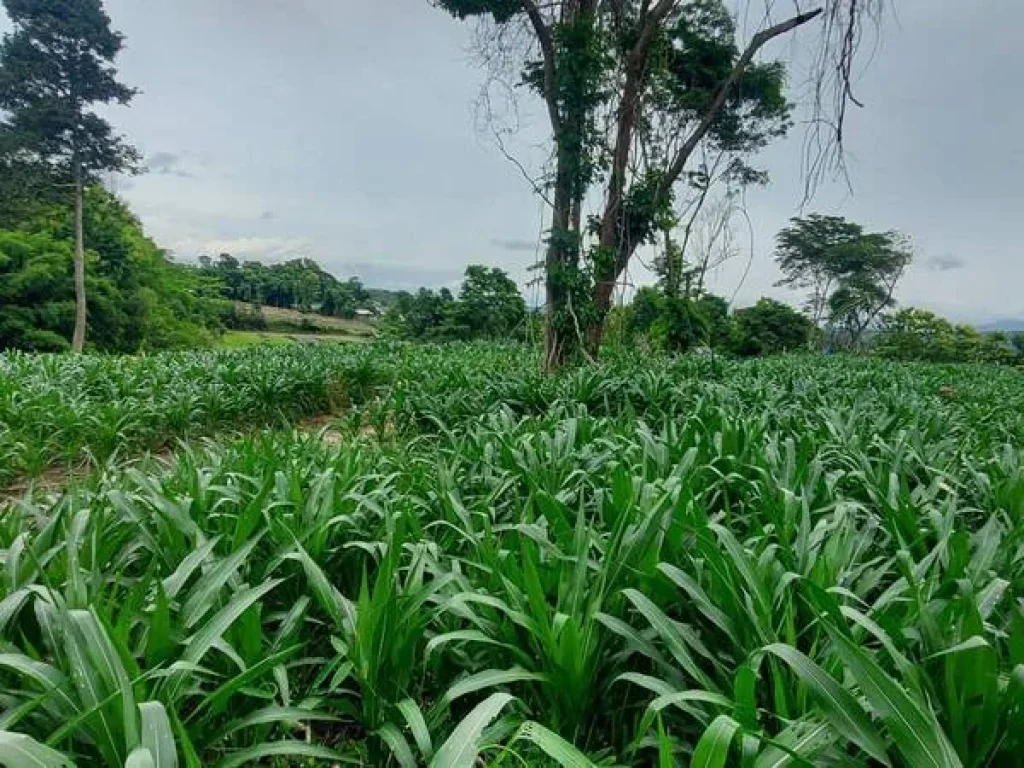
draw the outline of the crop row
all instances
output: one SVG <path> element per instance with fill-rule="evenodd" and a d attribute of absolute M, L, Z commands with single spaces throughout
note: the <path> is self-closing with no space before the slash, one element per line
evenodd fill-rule
<path fill-rule="evenodd" d="M 1022 393 L 1012 372 L 880 365 L 863 361 L 786 359 L 709 370 L 696 361 L 618 361 L 549 379 L 522 365 L 522 353 L 488 346 L 392 351 L 367 363 L 372 387 L 340 428 L 347 431 L 341 446 L 301 432 L 268 432 L 225 443 L 194 441 L 169 469 L 149 460 L 103 474 L 58 499 L 22 501 L 0 519 L 0 750 L 19 748 L 49 765 L 222 765 L 301 758 L 376 766 L 567 765 L 1012 765 L 1024 748 L 1024 458 L 1020 446 Z"/>

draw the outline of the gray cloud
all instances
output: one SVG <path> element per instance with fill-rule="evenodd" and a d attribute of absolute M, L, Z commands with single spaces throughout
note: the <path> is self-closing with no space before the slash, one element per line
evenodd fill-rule
<path fill-rule="evenodd" d="M 516 170 L 474 126 L 474 106 L 486 75 L 467 58 L 474 31 L 420 0 L 304 0 L 300 3 L 277 0 L 105 0 L 106 9 L 127 42 L 118 64 L 123 80 L 144 90 L 130 107 L 110 111 L 118 130 L 140 147 L 173 148 L 150 159 L 157 168 L 123 191 L 157 242 L 186 256 L 210 244 L 241 246 L 257 257 L 311 256 L 342 277 L 358 273 L 370 285 L 408 287 L 456 284 L 468 262 L 502 267 L 525 286 L 537 241 L 528 234 L 545 229 L 544 207 Z M 966 321 L 1024 315 L 1017 287 L 1024 282 L 1017 221 L 1024 202 L 1018 171 L 1024 164 L 1024 100 L 999 99 L 999 120 L 976 120 L 991 111 L 992 99 L 1017 89 L 1018 30 L 1024 27 L 1024 4 L 1017 0 L 964 3 L 900 0 L 898 20 L 887 18 L 879 46 L 858 81 L 857 94 L 867 107 L 851 111 L 846 132 L 852 194 L 842 181 L 822 186 L 806 210 L 846 216 L 873 231 L 899 230 L 912 237 L 921 254 L 970 254 L 955 271 L 946 259 L 932 265 L 924 256 L 901 283 L 898 300 Z M 802 209 L 804 135 L 799 127 L 753 160 L 773 177 L 771 185 L 746 191 L 748 220 L 736 223 L 739 256 L 709 275 L 711 289 L 743 306 L 765 295 L 800 301 L 773 286 L 780 277 L 772 258 L 774 235 Z M 538 176 L 550 136 L 542 104 L 521 91 L 518 134 L 506 137 L 506 148 Z M 796 60 L 791 79 L 795 101 L 807 96 L 800 84 L 819 35 L 810 27 L 766 49 L 764 57 Z M 637 260 L 628 277 L 637 286 L 651 279 Z M 956 184 L 949 183 L 949 157 L 956 157 Z M 957 110 L 949 111 L 949 93 L 958 93 Z M 798 126 L 810 115 L 796 114 Z"/>
<path fill-rule="evenodd" d="M 260 220 L 266 221 L 274 219 L 276 214 L 272 211 L 268 210 L 262 212 L 259 216 Z"/>
<path fill-rule="evenodd" d="M 236 237 L 205 240 L 188 238 L 175 242 L 172 249 L 181 255 L 201 254 L 212 255 L 227 253 L 239 258 L 274 263 L 310 255 L 310 245 L 307 240 L 299 238 L 271 237 Z"/>
<path fill-rule="evenodd" d="M 538 242 L 519 239 L 508 239 L 506 240 L 492 240 L 492 244 L 504 250 L 516 252 L 528 252 L 533 253 L 537 251 L 538 247 Z"/>
<path fill-rule="evenodd" d="M 353 262 L 340 264 L 335 268 L 339 275 L 345 277 L 353 275 L 358 276 L 368 286 L 388 289 L 413 291 L 423 286 L 434 288 L 448 287 L 454 289 L 461 284 L 464 270 L 460 268 L 440 268 L 409 265 L 393 262 L 375 261 L 377 262 Z"/>
<path fill-rule="evenodd" d="M 184 178 L 194 178 L 193 174 L 181 168 L 181 156 L 170 152 L 158 152 L 149 156 L 146 161 L 146 170 L 157 175 L 172 175 Z"/>
<path fill-rule="evenodd" d="M 958 270 L 967 266 L 967 262 L 963 259 L 959 257 L 951 255 L 944 255 L 927 259 L 924 263 L 925 267 L 934 272 L 945 272 Z"/>

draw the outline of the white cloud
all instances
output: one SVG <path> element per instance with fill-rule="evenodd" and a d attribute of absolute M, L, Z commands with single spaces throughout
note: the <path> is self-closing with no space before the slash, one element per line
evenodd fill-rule
<path fill-rule="evenodd" d="M 287 0 L 106 0 L 107 10 L 128 44 L 118 66 L 125 81 L 144 90 L 132 105 L 111 114 L 119 130 L 171 173 L 140 175 L 124 193 L 158 243 L 186 258 L 227 249 L 243 258 L 284 259 L 308 255 L 339 275 L 361 274 L 372 284 L 446 284 L 472 262 L 501 266 L 525 285 L 534 256 L 528 246 L 543 229 L 539 200 L 487 137 L 474 131 L 474 103 L 486 76 L 467 53 L 473 30 L 420 0 L 355 1 Z M 879 47 L 857 85 L 866 109 L 851 111 L 847 135 L 853 194 L 841 183 L 825 186 L 803 211 L 802 132 L 796 127 L 790 140 L 774 143 L 754 161 L 774 178 L 770 186 L 747 191 L 752 243 L 714 277 L 713 289 L 742 303 L 780 293 L 772 256 L 774 235 L 792 216 L 815 212 L 843 215 L 874 230 L 897 229 L 913 237 L 920 257 L 901 285 L 901 301 L 971 317 L 1020 313 L 1019 285 L 1024 281 L 1018 222 L 1024 201 L 1020 178 L 1024 101 L 1002 99 L 997 120 L 980 120 L 996 94 L 1013 92 L 1017 75 L 1012 63 L 1024 12 L 1020 0 L 936 4 L 935 0 L 900 0 L 900 24 L 888 18 Z M 523 90 L 520 102 L 524 128 L 507 145 L 534 173 L 548 153 L 543 108 Z M 765 53 L 787 59 L 814 52 L 815 35 L 809 30 Z M 629 269 L 634 283 L 646 277 L 639 261 Z M 793 69 L 794 86 L 802 79 L 799 65 Z M 947 253 L 964 258 L 957 270 Z M 951 92 L 962 100 L 949 111 Z"/>
<path fill-rule="evenodd" d="M 240 259 L 256 260 L 271 263 L 309 255 L 311 244 L 304 238 L 264 237 L 238 237 L 240 238 L 212 239 L 203 241 L 189 238 L 175 244 L 173 251 L 183 255 L 217 255 L 221 253 L 228 253 Z"/>

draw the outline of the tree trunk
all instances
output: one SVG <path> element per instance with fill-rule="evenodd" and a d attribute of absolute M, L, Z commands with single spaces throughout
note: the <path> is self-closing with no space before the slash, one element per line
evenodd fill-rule
<path fill-rule="evenodd" d="M 87 314 L 85 275 L 83 209 L 83 186 L 81 165 L 76 162 L 75 173 L 75 199 L 74 222 L 75 237 L 74 250 L 74 280 L 76 311 L 72 345 L 73 352 L 81 353 L 84 348 L 86 334 Z"/>
<path fill-rule="evenodd" d="M 564 315 L 568 309 L 570 290 L 565 284 L 566 270 L 573 267 L 578 257 L 575 249 L 571 249 L 567 240 L 571 233 L 573 205 L 571 190 L 571 179 L 565 167 L 566 163 L 560 158 L 557 162 L 553 207 L 552 222 L 545 260 L 546 296 L 546 331 L 544 365 L 545 371 L 555 371 L 574 355 L 579 346 L 567 328 Z"/>
<path fill-rule="evenodd" d="M 645 63 L 653 29 L 644 29 L 632 54 L 623 91 L 623 98 L 617 117 L 617 133 L 607 200 L 600 235 L 600 245 L 605 257 L 597 270 L 593 296 L 592 320 L 587 332 L 587 347 L 590 354 L 596 357 L 601 342 L 615 284 L 626 268 L 639 243 L 631 242 L 624 204 L 626 197 L 626 171 L 635 130 L 640 93 L 640 74 Z M 755 34 L 698 124 L 679 149 L 665 173 L 657 195 L 666 200 L 692 154 L 707 134 L 724 105 L 730 92 L 742 76 L 755 55 L 767 42 L 818 17 L 822 9 L 807 12 Z M 660 2 L 652 12 L 653 26 L 660 22 L 659 11 L 667 11 L 673 3 Z"/>

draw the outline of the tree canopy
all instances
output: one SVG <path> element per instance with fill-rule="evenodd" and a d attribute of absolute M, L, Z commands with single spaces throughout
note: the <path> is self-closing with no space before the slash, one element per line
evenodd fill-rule
<path fill-rule="evenodd" d="M 199 258 L 202 273 L 220 282 L 223 297 L 230 300 L 305 311 L 316 311 L 323 314 L 345 318 L 354 318 L 360 309 L 376 311 L 377 302 L 356 276 L 342 282 L 310 258 L 292 259 L 279 264 L 265 264 L 255 261 L 240 261 L 230 254 L 222 253 L 215 260 L 206 255 Z"/>
<path fill-rule="evenodd" d="M 527 327 L 527 308 L 516 283 L 502 270 L 481 265 L 469 265 L 466 270 L 457 299 L 447 287 L 436 291 L 424 288 L 414 294 L 400 293 L 383 320 L 393 336 L 406 339 L 425 341 L 446 341 L 484 339 L 511 341 L 525 338 Z"/>
<path fill-rule="evenodd" d="M 595 0 L 433 0 L 435 4 L 460 19 L 479 17 L 492 25 L 487 61 L 518 61 L 520 81 L 539 94 L 545 105 L 553 134 L 552 171 L 545 181 L 553 214 L 545 263 L 547 314 L 547 365 L 554 368 L 586 347 L 595 355 L 614 289 L 638 247 L 650 243 L 657 232 L 671 228 L 678 183 L 696 182 L 698 186 L 713 177 L 704 166 L 691 167 L 696 153 L 731 156 L 726 166 L 734 179 L 744 183 L 764 179 L 742 159 L 788 129 L 790 106 L 783 91 L 785 70 L 781 63 L 754 61 L 765 44 L 820 17 L 824 19 L 823 50 L 835 56 L 839 79 L 848 86 L 849 64 L 856 47 L 860 15 L 875 3 L 855 0 L 824 0 L 823 6 L 765 26 L 743 43 L 733 20 L 723 0 L 678 0 L 599 2 Z M 595 185 L 603 202 L 594 216 L 586 216 L 583 210 Z M 844 106 L 851 92 L 840 88 L 840 104 Z M 841 133 L 842 114 L 836 124 Z"/>
<path fill-rule="evenodd" d="M 813 214 L 805 218 L 795 218 L 777 236 L 776 261 L 784 275 L 780 285 L 809 290 L 806 306 L 815 324 L 827 321 L 837 333 L 837 341 L 854 346 L 860 344 L 864 333 L 884 309 L 892 305 L 894 290 L 913 256 L 908 239 L 897 232 L 870 233 L 863 226 L 840 217 Z"/>
<path fill-rule="evenodd" d="M 199 346 L 211 342 L 225 308 L 216 301 L 219 291 L 192 269 L 174 263 L 144 233 L 140 223 L 123 202 L 100 186 L 86 189 L 84 229 L 90 245 L 85 254 L 88 266 L 87 287 L 90 297 L 91 347 L 100 351 L 131 352 L 162 348 Z M 41 209 L 34 218 L 22 221 L 17 229 L 0 230 L 0 350 L 14 348 L 41 351 L 69 350 L 74 323 L 75 296 L 72 275 L 73 212 L 69 203 Z"/>
<path fill-rule="evenodd" d="M 113 30 L 100 0 L 2 0 L 14 28 L 0 43 L 0 165 L 15 172 L 34 167 L 33 179 L 66 184 L 74 189 L 75 216 L 73 257 L 75 300 L 75 317 L 72 348 L 81 352 L 85 342 L 87 312 L 83 218 L 84 190 L 100 173 L 133 169 L 139 154 L 116 132 L 108 121 L 93 110 L 96 105 L 127 104 L 137 92 L 118 81 L 113 63 L 123 44 L 123 37 Z"/>

